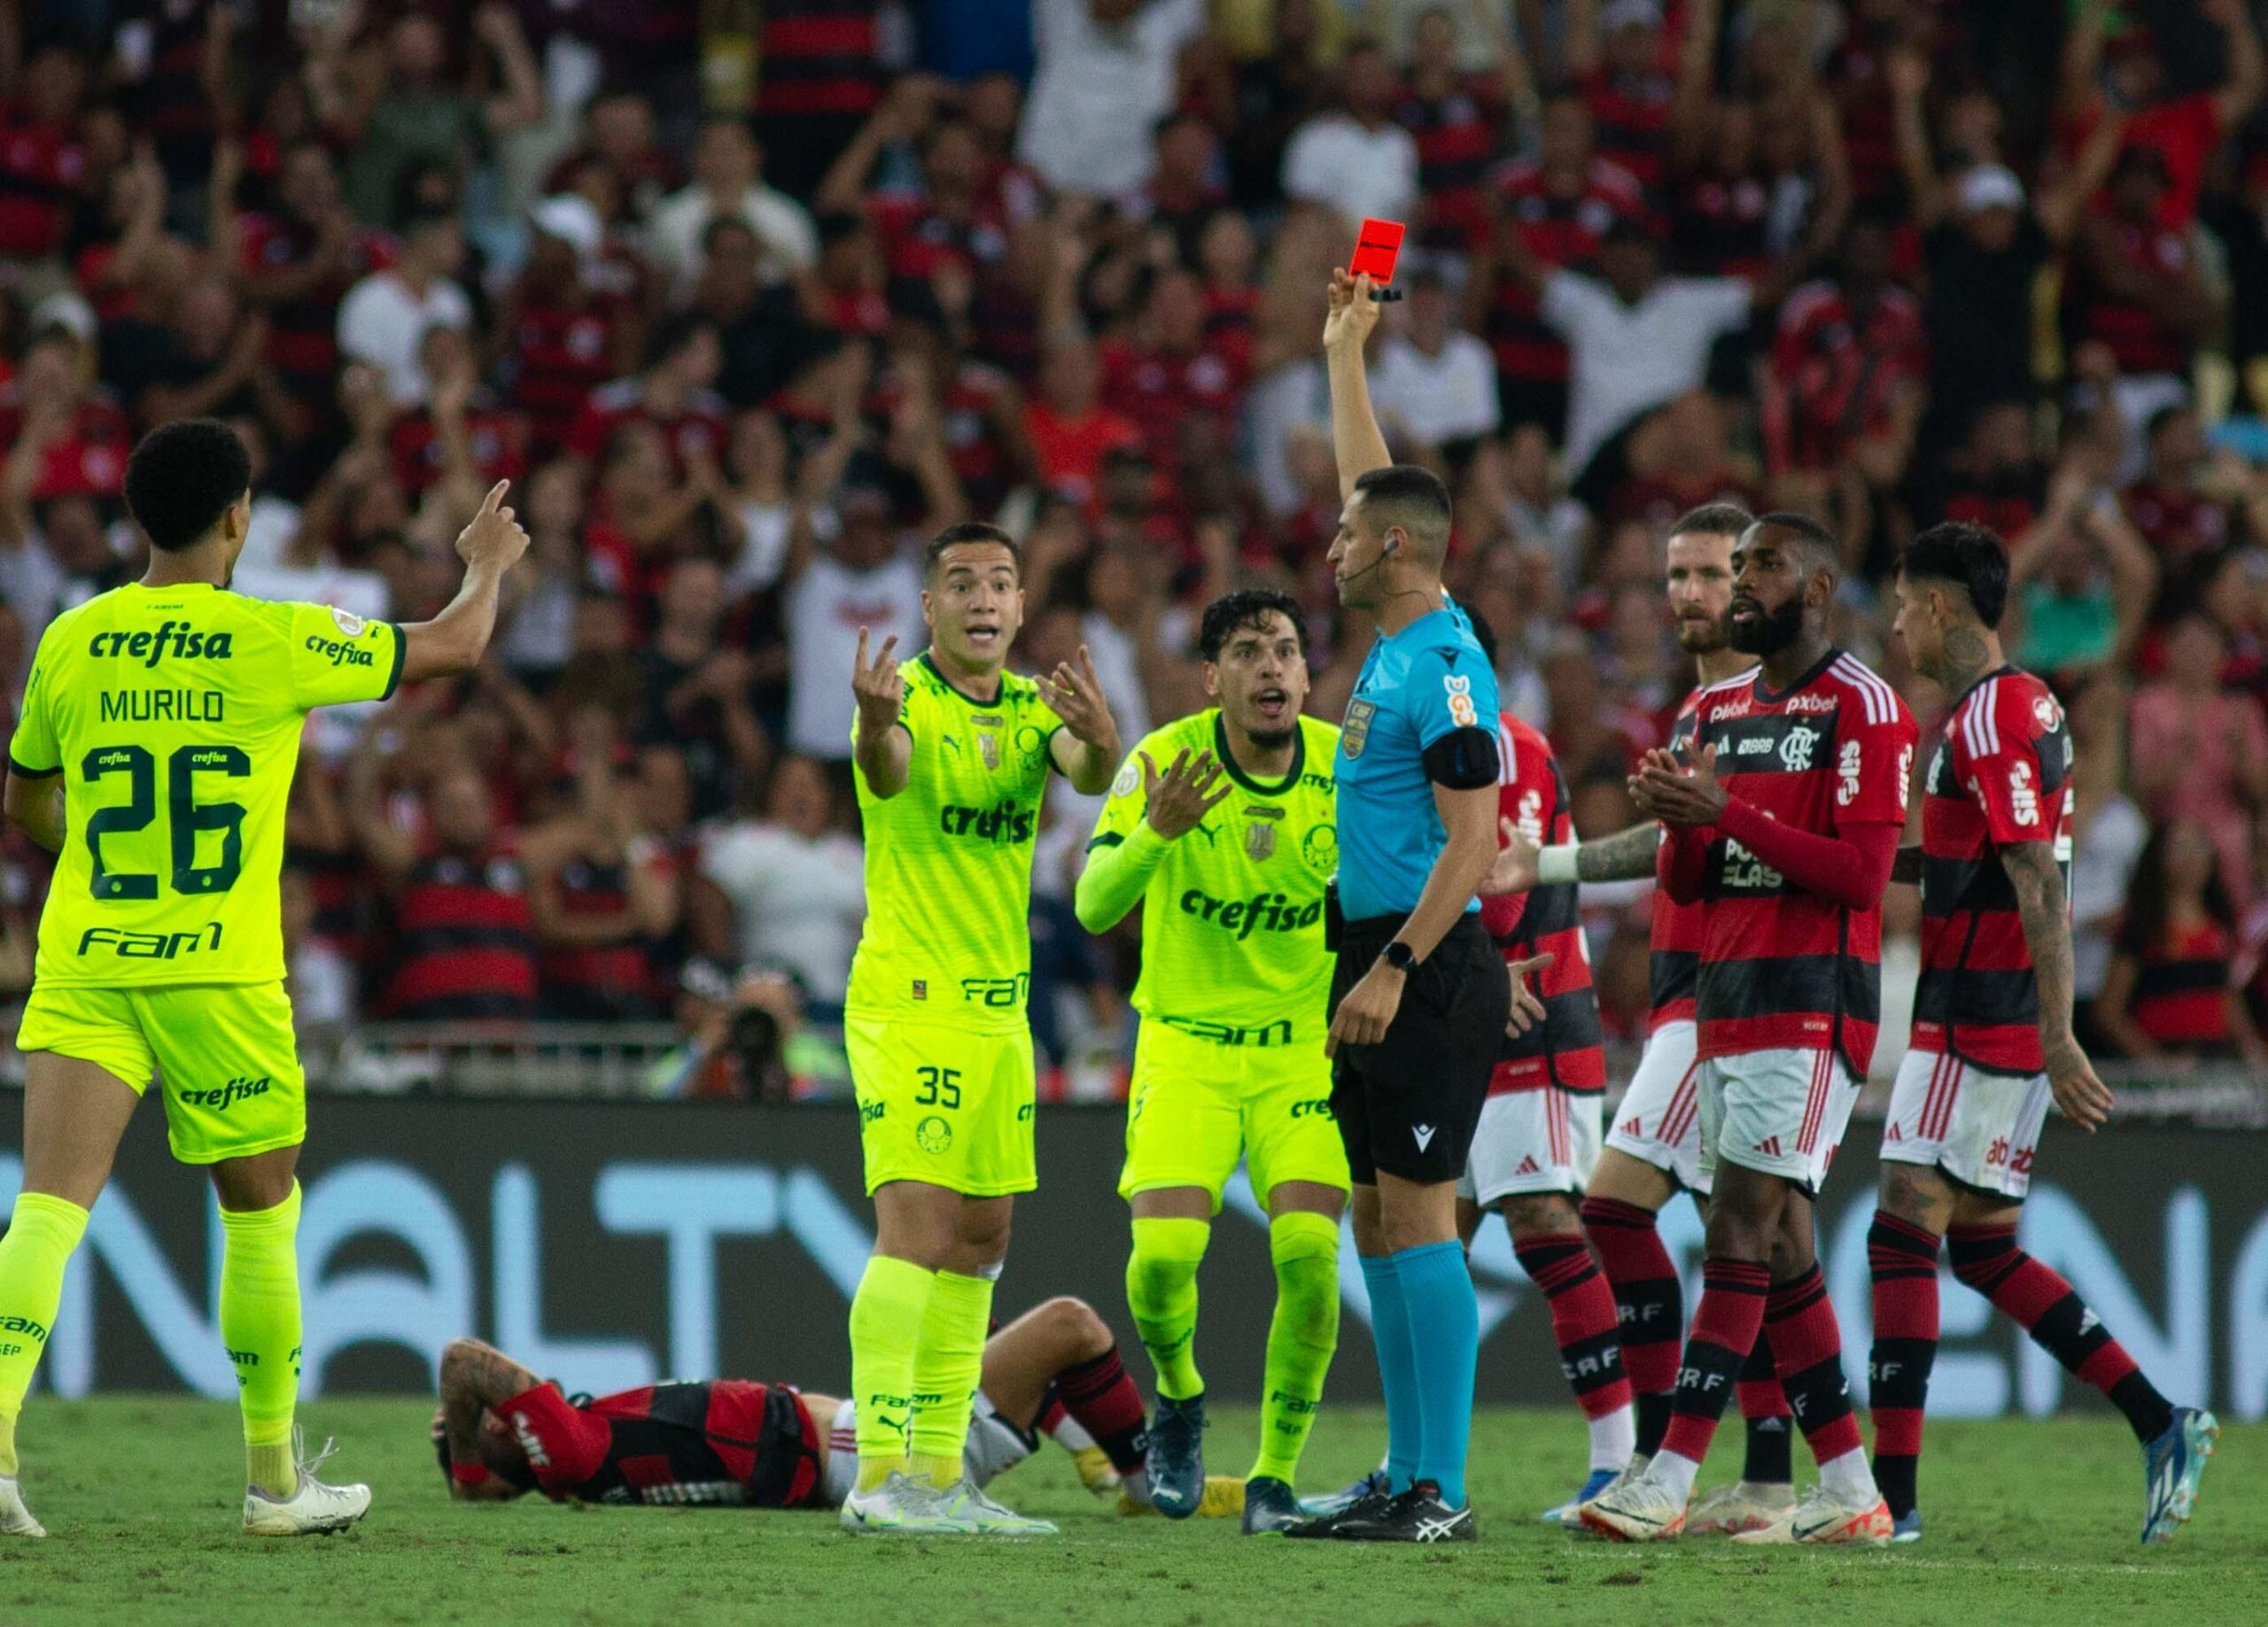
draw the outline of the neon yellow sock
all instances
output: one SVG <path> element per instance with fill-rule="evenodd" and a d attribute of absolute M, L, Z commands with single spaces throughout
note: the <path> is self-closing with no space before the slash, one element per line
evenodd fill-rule
<path fill-rule="evenodd" d="M 1178 1400 L 1201 1395 L 1204 1386 L 1193 1358 L 1193 1336 L 1198 1311 L 1197 1272 L 1209 1242 L 1210 1222 L 1185 1218 L 1136 1218 L 1132 1222 L 1132 1249 L 1125 1273 L 1129 1308 L 1156 1375 L 1159 1395 Z"/>
<path fill-rule="evenodd" d="M 851 1303 L 849 1328 L 859 1468 L 857 1490 L 869 1491 L 905 1464 L 913 1407 L 914 1357 L 923 1321 L 937 1274 L 904 1259 L 875 1253 L 870 1256 Z"/>
<path fill-rule="evenodd" d="M 221 1213 L 224 1238 L 219 1298 L 219 1331 L 237 1374 L 250 1484 L 281 1499 L 297 1492 L 299 1477 L 291 1446 L 299 1381 L 301 1340 L 301 1309 L 294 1241 L 301 1207 L 301 1190 L 296 1182 L 285 1201 L 264 1211 Z"/>
<path fill-rule="evenodd" d="M 922 1323 L 913 1367 L 914 1411 L 910 1439 L 916 1473 L 926 1468 L 931 1484 L 944 1488 L 959 1483 L 974 1398 L 980 1382 L 983 1351 L 989 1332 L 993 1290 L 992 1280 L 940 1269 Z"/>
<path fill-rule="evenodd" d="M 0 1238 L 0 1475 L 15 1476 L 19 1469 L 15 1439 L 16 1421 L 42 1354 L 58 1305 L 66 1267 L 88 1226 L 89 1211 L 59 1197 L 28 1191 L 19 1194 L 4 1238 Z"/>
<path fill-rule="evenodd" d="M 1340 1315 L 1338 1270 L 1340 1232 L 1337 1223 L 1319 1214 L 1295 1211 L 1276 1217 L 1270 1224 L 1270 1249 L 1278 1289 L 1267 1344 L 1260 1448 L 1249 1477 L 1272 1477 L 1294 1485 L 1298 1462 L 1311 1429 L 1337 1343 Z"/>

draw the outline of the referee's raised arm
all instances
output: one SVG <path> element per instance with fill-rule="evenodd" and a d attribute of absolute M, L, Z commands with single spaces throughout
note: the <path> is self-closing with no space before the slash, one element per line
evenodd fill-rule
<path fill-rule="evenodd" d="M 1330 1042 L 1334 1057 L 1332 1104 L 1354 1177 L 1356 1242 L 1369 1289 L 1389 1415 L 1391 1498 L 1377 1497 L 1334 1517 L 1338 1535 L 1384 1540 L 1463 1539 L 1474 1531 L 1463 1481 L 1478 1342 L 1477 1305 L 1458 1240 L 1454 1202 L 1511 1005 L 1505 965 L 1480 924 L 1475 893 L 1496 855 L 1497 695 L 1493 670 L 1441 583 L 1452 519 L 1449 491 L 1429 469 L 1394 463 L 1370 406 L 1363 348 L 1378 321 L 1368 277 L 1333 277 L 1324 339 L 1344 508 L 1330 554 L 1341 607 L 1370 617 L 1378 632 L 1350 700 L 1335 761 L 1339 933 Z"/>

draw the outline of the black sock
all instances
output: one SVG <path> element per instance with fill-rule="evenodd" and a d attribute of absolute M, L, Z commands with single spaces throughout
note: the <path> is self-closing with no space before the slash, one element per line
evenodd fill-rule
<path fill-rule="evenodd" d="M 1635 1453 L 1650 1458 L 1658 1453 L 1672 1414 L 1673 1391 L 1651 1394 L 1639 1394 L 1635 1397 Z"/>
<path fill-rule="evenodd" d="M 1783 1414 L 1746 1421 L 1746 1449 L 1742 1479 L 1751 1484 L 1788 1484 L 1792 1482 L 1792 1443 L 1789 1418 Z"/>

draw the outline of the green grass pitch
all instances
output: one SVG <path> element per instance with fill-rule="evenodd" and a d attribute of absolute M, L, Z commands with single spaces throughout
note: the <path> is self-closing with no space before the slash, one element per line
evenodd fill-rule
<path fill-rule="evenodd" d="M 336 1431 L 344 1448 L 326 1473 L 374 1484 L 376 1507 L 362 1529 L 337 1538 L 259 1543 L 237 1534 L 239 1452 L 234 1409 L 201 1401 L 119 1396 L 70 1403 L 35 1397 L 22 1426 L 27 1492 L 50 1539 L 0 1543 L 0 1623 L 150 1624 L 537 1623 L 555 1627 L 807 1623 L 815 1627 L 1051 1623 L 1278 1627 L 1526 1623 L 1822 1623 L 2268 1622 L 2268 1425 L 2227 1429 L 2193 1522 L 2170 1547 L 2140 1546 L 2140 1455 L 2115 1417 L 1932 1425 L 1923 1474 L 1924 1543 L 1881 1553 L 1755 1550 L 1712 1540 L 1639 1549 L 1573 1540 L 1534 1522 L 1580 1479 L 1582 1435 L 1573 1413 L 1485 1412 L 1477 1422 L 1472 1488 L 1482 1526 L 1479 1544 L 1434 1551 L 1241 1539 L 1230 1521 L 1120 1520 L 1083 1491 L 1053 1446 L 998 1484 L 1006 1501 L 1062 1523 L 1058 1539 L 1020 1543 L 850 1539 L 828 1515 L 557 1507 L 532 1499 L 506 1507 L 455 1507 L 447 1499 L 424 1435 L 431 1406 L 401 1400 L 325 1399 L 305 1410 L 310 1432 Z M 1309 1490 L 1342 1484 L 1373 1460 L 1384 1425 L 1377 1414 L 1326 1413 L 1307 1460 Z M 1214 1469 L 1241 1471 L 1255 1438 L 1252 1412 L 1223 1409 L 1208 1437 Z M 1713 1471 L 1737 1468 L 1737 1421 L 1725 1431 Z"/>

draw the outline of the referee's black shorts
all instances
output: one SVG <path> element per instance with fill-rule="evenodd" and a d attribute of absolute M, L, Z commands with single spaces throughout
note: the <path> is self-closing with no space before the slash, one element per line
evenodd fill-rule
<path fill-rule="evenodd" d="M 1375 1184 L 1379 1171 L 1425 1184 L 1455 1181 L 1463 1174 L 1511 1010 L 1510 985 L 1503 956 L 1482 927 L 1477 913 L 1468 911 L 1406 980 L 1396 1017 L 1379 1044 L 1339 1047 L 1334 1060 L 1332 1104 L 1355 1184 Z M 1407 918 L 1390 916 L 1348 922 L 1341 932 L 1330 1002 L 1333 1012 Z"/>

